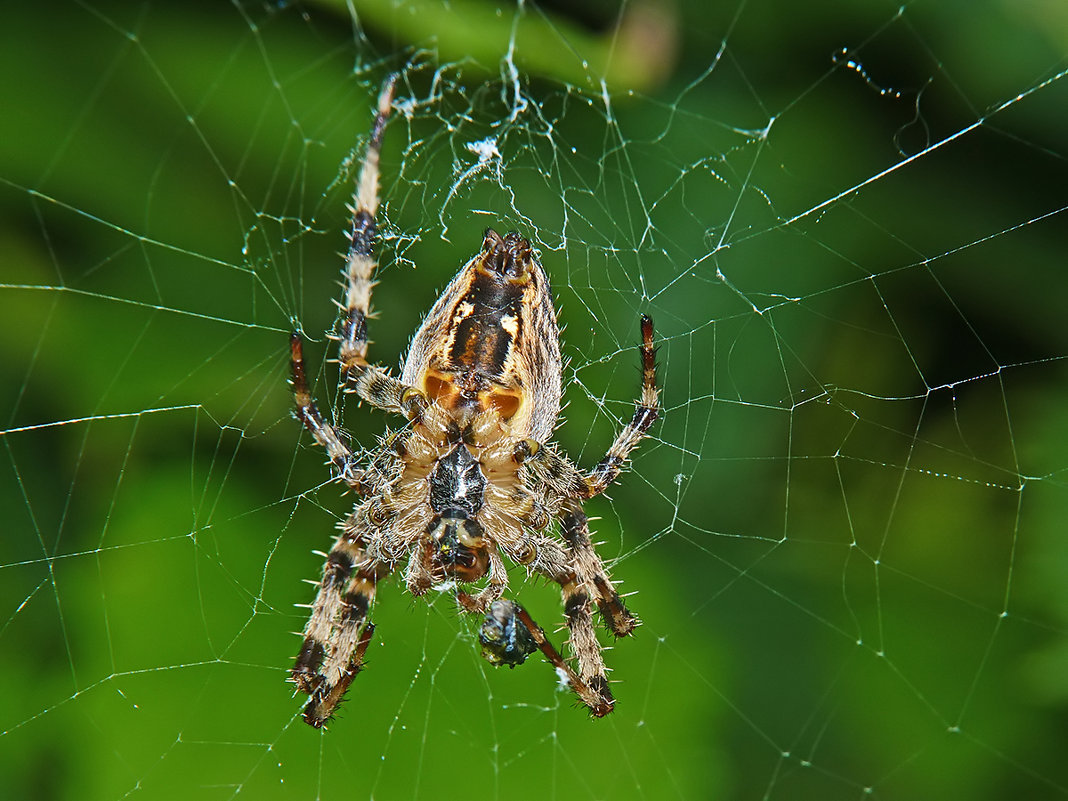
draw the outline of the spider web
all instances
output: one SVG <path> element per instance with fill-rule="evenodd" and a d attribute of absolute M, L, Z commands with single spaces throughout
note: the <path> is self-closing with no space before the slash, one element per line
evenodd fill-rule
<path fill-rule="evenodd" d="M 0 181 L 0 333 L 3 337 L 0 577 L 0 781 L 12 798 L 677 798 L 858 799 L 1065 797 L 1068 627 L 1065 361 L 1066 77 L 1065 11 L 1056 4 L 735 2 L 712 10 L 650 1 L 564 13 L 550 6 L 457 4 L 117 4 L 92 0 L 43 11 L 27 3 L 6 10 Z M 561 307 L 569 389 L 559 443 L 580 464 L 593 465 L 630 414 L 638 382 L 638 314 L 655 317 L 665 414 L 610 497 L 589 503 L 604 555 L 645 625 L 607 653 L 619 706 L 608 719 L 592 722 L 538 656 L 515 671 L 494 670 L 477 656 L 477 621 L 460 618 L 447 592 L 416 603 L 389 580 L 380 590 L 367 668 L 327 733 L 307 728 L 285 679 L 320 558 L 350 504 L 288 412 L 286 333 L 301 326 L 318 397 L 367 448 L 387 423 L 379 413 L 340 402 L 328 350 L 346 210 L 380 80 L 393 70 L 401 77 L 384 147 L 381 267 L 371 330 L 373 357 L 395 365 L 421 315 L 490 225 L 535 241 Z M 512 574 L 512 591 L 550 631 L 562 619 L 558 591 Z"/>

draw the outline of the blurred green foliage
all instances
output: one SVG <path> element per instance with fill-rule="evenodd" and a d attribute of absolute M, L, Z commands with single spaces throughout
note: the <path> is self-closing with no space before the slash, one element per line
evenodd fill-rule
<path fill-rule="evenodd" d="M 504 5 L 477 2 L 270 4 L 8 4 L 0 88 L 0 446 L 0 682 L 0 786 L 15 799 L 449 797 L 1001 799 L 1068 795 L 1063 749 L 1068 701 L 1065 357 L 1066 15 L 1056 3 L 811 3 Z M 377 642 L 340 718 L 325 735 L 306 729 L 283 681 L 309 594 L 306 585 L 348 504 L 291 418 L 285 382 L 286 332 L 303 327 L 323 406 L 335 406 L 326 344 L 350 188 L 378 83 L 391 70 L 402 75 L 383 157 L 383 260 L 372 333 L 376 356 L 393 365 L 423 312 L 489 224 L 536 238 L 562 309 L 571 386 L 560 442 L 585 465 L 595 462 L 632 406 L 639 311 L 657 319 L 666 416 L 611 499 L 590 503 L 606 554 L 646 625 L 608 653 L 621 703 L 608 720 L 589 721 L 537 659 L 516 671 L 492 671 L 476 656 L 474 622 L 459 619 L 447 593 L 417 604 L 388 581 L 376 606 Z M 560 613 L 557 591 L 514 575 L 516 591 L 549 629 Z M 344 422 L 365 447 L 384 426 L 381 415 L 348 404 Z M 501 155 L 479 164 L 474 143 L 490 141 Z"/>

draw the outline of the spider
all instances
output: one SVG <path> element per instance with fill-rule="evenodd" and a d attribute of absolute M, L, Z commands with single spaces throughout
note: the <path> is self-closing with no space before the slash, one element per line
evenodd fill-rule
<path fill-rule="evenodd" d="M 580 471 L 550 440 L 560 412 L 562 369 L 558 327 L 548 279 L 526 238 L 486 230 L 480 251 L 452 279 L 414 335 L 399 379 L 367 360 L 367 322 L 374 274 L 380 145 L 391 107 L 396 75 L 385 81 L 354 196 L 345 269 L 346 298 L 336 335 L 342 388 L 373 406 L 401 416 L 407 422 L 398 432 L 387 432 L 369 459 L 362 459 L 349 448 L 347 434 L 323 418 L 309 390 L 300 333 L 290 336 L 290 370 L 296 417 L 326 451 L 337 476 L 359 497 L 328 555 L 290 680 L 309 697 L 302 718 L 317 729 L 330 719 L 362 665 L 375 628 L 368 616 L 379 581 L 400 567 L 409 593 L 423 597 L 432 587 L 452 584 L 461 610 L 486 615 L 479 634 L 483 656 L 494 665 L 516 666 L 535 650 L 540 650 L 595 718 L 605 716 L 615 707 L 593 621 L 593 604 L 616 638 L 631 634 L 641 621 L 627 609 L 593 546 L 582 502 L 606 490 L 659 414 L 652 319 L 641 316 L 641 392 L 632 420 L 618 435 L 604 458 L 589 472 Z M 509 584 L 505 558 L 560 585 L 575 670 L 521 605 L 503 598 Z"/>

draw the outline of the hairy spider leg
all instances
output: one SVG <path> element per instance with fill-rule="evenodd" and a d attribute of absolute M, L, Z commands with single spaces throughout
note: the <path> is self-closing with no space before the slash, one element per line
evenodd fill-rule
<path fill-rule="evenodd" d="M 511 600 L 504 601 L 511 606 L 511 612 L 529 631 L 535 644 L 545 657 L 566 680 L 571 689 L 588 708 L 593 716 L 600 718 L 611 712 L 615 701 L 607 690 L 607 681 L 603 692 L 596 690 L 571 668 L 548 638 L 544 631 L 521 605 Z"/>
<path fill-rule="evenodd" d="M 640 625 L 640 621 L 626 606 L 608 576 L 606 570 L 591 541 L 588 519 L 579 502 L 570 501 L 565 504 L 561 517 L 561 533 L 571 552 L 571 563 L 575 570 L 574 584 L 586 595 L 586 602 L 593 600 L 610 631 L 617 637 L 629 635 Z M 564 592 L 566 597 L 569 591 L 565 585 Z"/>
<path fill-rule="evenodd" d="M 345 259 L 346 296 L 340 332 L 337 336 L 342 385 L 373 406 L 414 419 L 422 409 L 422 395 L 415 389 L 390 376 L 387 370 L 367 362 L 367 320 L 371 317 L 370 304 L 377 262 L 373 254 L 377 239 L 376 215 L 379 203 L 379 168 L 382 137 L 390 113 L 397 75 L 391 75 L 385 80 L 380 94 L 371 136 L 362 164 L 352 203 L 347 207 L 352 215 L 350 227 L 346 234 L 349 244 Z"/>
<path fill-rule="evenodd" d="M 352 488 L 360 493 L 362 472 L 356 465 L 356 457 L 335 427 L 325 421 L 317 407 L 308 387 L 301 338 L 298 333 L 293 332 L 290 337 L 290 355 L 291 383 L 294 395 L 296 417 L 311 433 L 319 444 L 325 448 L 329 457 L 342 479 Z"/>
<path fill-rule="evenodd" d="M 382 138 L 391 108 L 396 76 L 392 75 L 386 79 L 381 91 L 371 136 L 362 163 L 352 202 L 348 207 L 352 216 L 349 230 L 345 234 L 349 242 L 344 272 L 347 282 L 345 316 L 339 339 L 339 356 L 343 371 L 357 370 L 367 366 L 367 320 L 370 315 L 370 300 L 374 284 L 373 277 L 377 264 L 373 254 L 377 239 L 376 215 L 379 202 L 379 167 Z"/>
<path fill-rule="evenodd" d="M 304 708 L 302 715 L 305 722 L 315 728 L 322 728 L 333 715 L 352 682 L 362 669 L 364 656 L 375 629 L 374 623 L 367 623 L 359 637 L 355 650 L 345 671 L 335 685 L 314 691 L 311 698 Z"/>
<path fill-rule="evenodd" d="M 372 254 L 376 238 L 375 216 L 378 203 L 379 157 L 383 133 L 391 106 L 396 77 L 392 75 L 385 81 L 380 95 L 371 137 L 362 165 L 353 203 L 349 208 L 353 215 L 350 230 L 345 234 L 350 241 L 344 273 L 347 278 L 346 312 L 337 341 L 344 385 L 350 384 L 359 397 L 376 407 L 415 419 L 425 406 L 421 393 L 391 377 L 384 368 L 366 363 L 367 322 L 375 264 Z M 355 457 L 334 426 L 326 422 L 311 395 L 307 380 L 301 336 L 295 331 L 290 334 L 291 374 L 297 417 L 327 451 L 331 461 L 348 485 L 359 491 L 360 473 L 355 466 Z"/>
<path fill-rule="evenodd" d="M 604 492 L 617 478 L 624 463 L 659 416 L 659 394 L 656 382 L 656 373 L 653 320 L 647 315 L 642 315 L 641 320 L 642 343 L 640 347 L 642 364 L 642 385 L 640 398 L 636 403 L 636 409 L 630 422 L 618 435 L 604 458 L 584 477 L 585 489 L 584 497 L 589 498 Z"/>
<path fill-rule="evenodd" d="M 351 533 L 356 528 L 350 519 L 328 555 L 311 615 L 303 633 L 304 641 L 290 674 L 298 690 L 310 696 L 303 715 L 305 722 L 319 729 L 332 716 L 350 684 L 362 668 L 364 656 L 375 628 L 367 619 L 369 608 L 373 602 L 378 582 L 389 573 L 388 566 L 369 559 L 362 538 Z"/>
<path fill-rule="evenodd" d="M 649 315 L 641 315 L 641 346 L 642 384 L 640 397 L 631 420 L 616 438 L 606 455 L 595 468 L 583 477 L 584 490 L 583 497 L 589 498 L 601 493 L 617 479 L 624 464 L 632 451 L 637 447 L 659 415 L 659 393 L 657 389 L 653 321 Z M 576 563 L 582 565 L 601 615 L 615 636 L 624 636 L 632 632 L 640 622 L 627 608 L 605 572 L 603 565 L 590 543 L 588 521 L 579 504 L 572 504 L 564 518 L 563 533 L 575 554 Z"/>
<path fill-rule="evenodd" d="M 617 479 L 626 460 L 659 416 L 659 393 L 657 388 L 653 321 L 648 315 L 641 315 L 642 342 L 641 346 L 642 378 L 641 394 L 632 419 L 616 438 L 606 455 L 591 472 L 583 476 L 567 458 L 548 448 L 531 463 L 545 483 L 559 491 L 565 502 L 561 514 L 562 533 L 585 580 L 586 589 L 571 588 L 563 581 L 565 600 L 584 597 L 587 604 L 591 596 L 609 628 L 616 637 L 629 635 L 641 623 L 627 608 L 611 581 L 590 540 L 588 520 L 579 502 L 601 493 Z M 581 635 L 578 641 L 585 641 L 585 635 Z"/>
<path fill-rule="evenodd" d="M 610 711 L 615 702 L 609 689 L 604 660 L 593 623 L 591 600 L 596 600 L 603 618 L 616 636 L 628 634 L 639 625 L 639 620 L 628 611 L 605 574 L 605 570 L 590 541 L 587 518 L 578 502 L 572 501 L 566 505 L 561 518 L 561 533 L 571 552 L 571 567 L 573 574 L 569 581 L 561 582 L 565 618 L 570 634 L 571 648 L 579 667 L 578 674 L 597 693 L 606 709 L 605 714 Z M 606 585 L 610 592 L 609 600 L 602 598 L 598 583 Z"/>

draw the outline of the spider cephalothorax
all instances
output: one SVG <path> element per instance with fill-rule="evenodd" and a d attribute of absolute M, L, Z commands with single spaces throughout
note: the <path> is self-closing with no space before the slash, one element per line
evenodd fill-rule
<path fill-rule="evenodd" d="M 299 333 L 291 335 L 291 367 L 297 417 L 326 450 L 339 475 L 360 497 L 328 556 L 291 679 L 309 697 L 303 719 L 317 728 L 329 719 L 361 666 L 375 627 L 367 619 L 378 581 L 399 568 L 410 593 L 421 597 L 433 586 L 452 581 L 462 610 L 485 615 L 480 635 L 484 656 L 493 664 L 520 665 L 536 647 L 548 658 L 597 718 L 615 706 L 591 616 L 594 604 L 614 636 L 629 635 L 638 624 L 616 591 L 591 542 L 582 502 L 607 488 L 658 414 L 652 320 L 642 316 L 642 389 L 634 415 L 597 467 L 584 474 L 549 442 L 560 412 L 562 365 L 557 322 L 548 280 L 527 239 L 487 229 L 481 248 L 448 285 L 415 334 L 399 380 L 367 361 L 367 321 L 374 268 L 375 218 L 378 202 L 378 152 L 392 100 L 393 80 L 384 87 L 355 197 L 345 273 L 348 296 L 337 339 L 344 388 L 372 405 L 406 417 L 406 428 L 383 439 L 371 459 L 362 464 L 338 430 L 324 420 L 309 393 Z M 560 584 L 577 672 L 564 660 L 523 607 L 502 597 L 509 585 L 505 559 Z M 467 586 L 486 579 L 474 592 Z"/>

